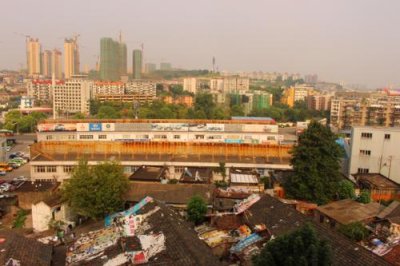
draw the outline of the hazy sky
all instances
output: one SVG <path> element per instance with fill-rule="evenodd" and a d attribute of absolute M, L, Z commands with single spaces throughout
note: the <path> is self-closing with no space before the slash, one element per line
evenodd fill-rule
<path fill-rule="evenodd" d="M 44 49 L 63 48 L 63 38 L 76 33 L 80 33 L 81 55 L 81 63 L 93 66 L 99 53 L 99 38 L 104 37 L 117 37 L 121 29 L 128 48 L 128 61 L 131 68 L 131 50 L 145 44 L 145 62 L 154 62 L 169 61 L 176 67 L 191 68 L 211 68 L 212 56 L 215 56 L 220 70 L 243 71 L 269 71 L 309 73 L 317 73 L 321 79 L 340 82 L 365 84 L 371 87 L 400 84 L 400 29 L 400 0 L 199 0 L 70 0 L 66 1 L 52 0 L 1 0 L 0 31 L 0 68 L 18 69 L 21 64 L 25 64 L 25 53 L 24 38 L 14 32 L 38 37 Z"/>

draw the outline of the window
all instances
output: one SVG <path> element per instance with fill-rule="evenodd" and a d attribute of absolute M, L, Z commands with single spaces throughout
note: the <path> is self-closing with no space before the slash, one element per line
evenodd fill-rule
<path fill-rule="evenodd" d="M 180 135 L 174 135 L 174 139 L 180 139 Z"/>
<path fill-rule="evenodd" d="M 98 139 L 107 139 L 107 135 L 100 135 L 99 134 Z"/>
<path fill-rule="evenodd" d="M 93 139 L 93 135 L 80 135 L 79 138 L 82 139 Z"/>
<path fill-rule="evenodd" d="M 63 166 L 63 171 L 66 173 L 71 173 L 73 171 L 73 167 L 75 166 Z"/>
<path fill-rule="evenodd" d="M 43 173 L 47 171 L 46 170 L 45 166 L 35 166 L 35 172 L 39 173 Z"/>
<path fill-rule="evenodd" d="M 371 139 L 372 137 L 372 133 L 367 133 L 363 132 L 362 134 L 361 132 L 361 138 L 366 138 Z"/>
<path fill-rule="evenodd" d="M 360 150 L 360 155 L 366 156 L 370 156 L 371 155 L 371 151 L 369 150 Z"/>
<path fill-rule="evenodd" d="M 47 172 L 51 173 L 55 173 L 57 170 L 56 166 L 47 166 L 47 170 L 46 168 Z"/>
<path fill-rule="evenodd" d="M 195 135 L 195 138 L 198 139 L 204 139 L 204 135 Z"/>
<path fill-rule="evenodd" d="M 366 174 L 369 173 L 369 169 L 367 168 L 358 168 L 357 172 L 362 174 Z"/>
<path fill-rule="evenodd" d="M 385 140 L 390 140 L 391 135 L 389 134 L 385 134 L 384 137 Z"/>
<path fill-rule="evenodd" d="M 52 140 L 53 138 L 53 136 L 51 135 L 47 135 L 46 138 L 46 140 Z"/>
<path fill-rule="evenodd" d="M 154 139 L 167 139 L 167 136 L 165 135 L 154 135 Z"/>

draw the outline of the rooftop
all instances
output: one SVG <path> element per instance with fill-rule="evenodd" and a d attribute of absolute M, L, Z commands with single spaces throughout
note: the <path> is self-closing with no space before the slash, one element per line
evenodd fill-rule
<path fill-rule="evenodd" d="M 390 205 L 377 215 L 377 217 L 383 219 L 387 219 L 391 222 L 398 224 L 400 224 L 400 202 L 398 201 L 393 201 Z"/>
<path fill-rule="evenodd" d="M 250 184 L 258 184 L 259 182 L 257 175 L 253 174 L 247 174 L 231 173 L 230 176 L 231 183 Z"/>
<path fill-rule="evenodd" d="M 391 265 L 385 261 L 385 260 L 348 239 L 339 233 L 320 224 L 313 221 L 311 217 L 306 216 L 297 211 L 293 208 L 268 195 L 264 195 L 261 199 L 250 207 L 243 215 L 243 220 L 253 226 L 264 223 L 274 236 L 279 236 L 290 232 L 299 228 L 307 222 L 311 223 L 314 227 L 319 237 L 327 241 L 331 247 L 333 255 L 333 265 L 371 266 L 386 265 Z"/>
<path fill-rule="evenodd" d="M 14 192 L 18 193 L 21 192 L 43 192 L 57 189 L 60 184 L 59 182 L 51 181 L 36 181 L 32 182 L 26 181 L 22 183 Z"/>
<path fill-rule="evenodd" d="M 356 201 L 349 199 L 343 199 L 345 200 L 335 201 L 325 205 L 319 206 L 317 209 L 318 211 L 344 225 L 354 222 L 361 221 L 372 218 L 378 215 L 382 208 L 380 204 L 376 202 L 372 202 L 367 204 L 360 203 Z"/>
<path fill-rule="evenodd" d="M 368 173 L 370 174 L 355 174 L 353 175 L 357 182 L 364 186 L 368 187 L 370 189 L 391 189 L 400 190 L 400 186 L 399 184 L 380 174 Z"/>
<path fill-rule="evenodd" d="M 211 203 L 212 199 L 212 193 L 214 189 L 214 185 L 204 184 L 164 184 L 158 183 L 136 182 L 130 182 L 129 186 L 129 190 L 127 194 L 126 200 L 135 202 L 139 201 L 146 196 L 150 196 L 158 200 L 167 204 L 179 204 L 186 205 L 189 201 L 194 195 L 199 195 L 209 203 Z"/>
<path fill-rule="evenodd" d="M 203 124 L 201 123 L 230 124 L 276 124 L 272 118 L 259 118 L 243 117 L 245 118 L 240 118 L 229 120 L 219 120 L 197 119 L 84 119 L 80 120 L 76 119 L 48 119 L 41 121 L 41 124 L 46 123 L 196 123 Z"/>
<path fill-rule="evenodd" d="M 142 166 L 134 172 L 129 178 L 130 180 L 145 181 L 153 181 L 160 182 L 160 181 L 164 176 L 166 169 L 165 167 L 146 166 Z"/>
<path fill-rule="evenodd" d="M 76 265 L 103 265 L 107 260 L 107 265 L 124 265 L 129 259 L 129 252 L 133 252 L 132 261 L 145 265 L 208 265 L 222 265 L 217 257 L 213 256 L 207 246 L 198 238 L 196 233 L 186 221 L 185 221 L 175 212 L 162 203 L 149 197 L 147 197 L 129 211 L 135 209 L 133 216 L 134 227 L 127 228 L 119 224 L 116 219 L 130 219 L 132 216 L 132 212 L 126 213 L 119 213 L 112 217 L 112 224 L 108 227 L 95 231 L 93 231 L 79 239 L 72 246 L 72 252 L 68 252 L 67 261 Z M 120 230 L 114 230 L 118 226 Z"/>
<path fill-rule="evenodd" d="M 192 167 L 187 167 L 183 172 L 181 177 L 179 181 L 183 183 L 208 183 L 212 175 L 212 172 L 210 168 Z"/>
<path fill-rule="evenodd" d="M 27 238 L 11 230 L 4 230 L 0 232 L 0 265 L 7 265 L 6 263 L 11 259 L 19 261 L 21 265 L 50 266 L 52 259 L 52 247 L 48 245 L 43 244 L 33 239 Z"/>

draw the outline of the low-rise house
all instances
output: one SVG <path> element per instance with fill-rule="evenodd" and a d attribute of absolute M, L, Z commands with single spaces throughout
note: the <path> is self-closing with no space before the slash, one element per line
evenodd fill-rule
<path fill-rule="evenodd" d="M 354 174 L 353 176 L 357 183 L 358 187 L 362 190 L 367 190 L 371 193 L 371 198 L 375 201 L 386 201 L 400 199 L 400 185 L 392 180 L 380 174 L 367 173 L 369 174 Z"/>
<path fill-rule="evenodd" d="M 44 266 L 48 266 L 52 265 L 52 254 L 53 250 L 52 246 L 46 245 L 39 242 L 33 239 L 27 238 L 11 230 L 2 230 L 0 233 L 0 265 L 9 265 L 13 266 L 18 265 L 22 266 L 27 265 Z"/>
<path fill-rule="evenodd" d="M 178 265 L 197 265 L 204 266 L 213 265 L 217 266 L 222 264 L 217 257 L 213 256 L 207 246 L 198 237 L 196 233 L 186 221 L 181 218 L 178 214 L 164 204 L 150 197 L 146 197 L 137 204 L 126 211 L 114 214 L 106 218 L 105 227 L 99 230 L 92 231 L 82 236 L 69 246 L 67 254 L 66 265 L 136 265 L 136 264 L 173 266 Z"/>
<path fill-rule="evenodd" d="M 129 180 L 134 181 L 155 182 L 161 182 L 162 180 L 166 180 L 167 178 L 166 168 L 165 167 L 147 166 L 140 166 L 129 178 Z"/>
<path fill-rule="evenodd" d="M 38 232 L 45 231 L 51 228 L 51 222 L 61 222 L 65 227 L 69 226 L 74 227 L 75 223 L 76 216 L 71 209 L 67 204 L 61 201 L 61 197 L 57 195 L 44 199 L 32 204 L 32 225 L 34 230 Z"/>
<path fill-rule="evenodd" d="M 25 209 L 31 209 L 33 202 L 37 202 L 45 199 L 50 197 L 56 193 L 60 184 L 59 182 L 51 181 L 34 181 L 30 182 L 26 181 L 21 184 L 22 185 L 17 186 L 16 190 L 11 193 L 14 194 L 18 197 L 18 204 L 20 208 Z"/>
<path fill-rule="evenodd" d="M 210 183 L 212 180 L 212 170 L 209 168 L 192 167 L 188 167 L 186 168 L 185 168 L 179 180 L 180 183 Z"/>
<path fill-rule="evenodd" d="M 252 227 L 257 225 L 264 224 L 275 237 L 289 233 L 299 228 L 308 222 L 314 227 L 319 238 L 327 241 L 331 248 L 332 254 L 332 265 L 372 266 L 383 265 L 390 265 L 387 261 L 350 240 L 336 230 L 332 230 L 295 210 L 295 209 L 268 195 L 263 195 L 261 199 L 245 211 L 242 215 L 242 221 Z"/>
<path fill-rule="evenodd" d="M 382 220 L 386 220 L 388 222 L 389 232 L 392 236 L 396 238 L 400 238 L 400 202 L 396 201 L 393 201 L 390 205 L 381 212 L 381 213 L 376 217 Z"/>
<path fill-rule="evenodd" d="M 366 204 L 360 203 L 356 201 L 349 199 L 343 199 L 345 200 L 336 201 L 323 205 L 319 206 L 315 211 L 315 218 L 320 224 L 327 223 L 333 228 L 337 226 L 338 224 L 342 225 L 346 225 L 355 222 L 362 222 L 366 224 L 371 221 L 381 212 L 384 207 L 378 203 L 373 202 Z"/>

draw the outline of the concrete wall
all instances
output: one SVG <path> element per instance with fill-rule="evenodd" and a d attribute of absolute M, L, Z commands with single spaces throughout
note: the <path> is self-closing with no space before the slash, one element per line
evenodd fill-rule
<path fill-rule="evenodd" d="M 400 128 L 366 127 L 354 127 L 352 131 L 351 146 L 351 152 L 349 174 L 353 174 L 357 173 L 359 168 L 368 169 L 368 173 L 379 173 L 399 183 L 400 183 Z M 372 137 L 368 138 L 362 137 L 362 133 L 372 133 Z M 362 154 L 361 150 L 366 151 L 370 151 L 370 155 Z M 385 139 L 385 134 L 390 134 L 390 139 Z"/>

